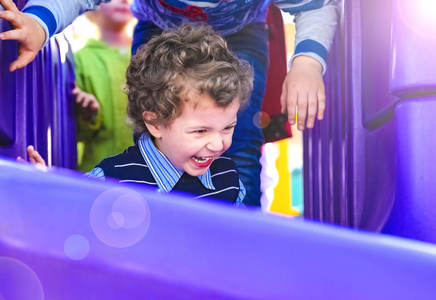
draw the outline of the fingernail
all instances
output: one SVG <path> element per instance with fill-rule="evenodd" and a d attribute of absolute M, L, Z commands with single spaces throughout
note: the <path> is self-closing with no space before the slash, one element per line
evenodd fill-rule
<path fill-rule="evenodd" d="M 296 124 L 295 123 L 295 120 L 291 120 L 290 123 L 292 125 Z"/>
<path fill-rule="evenodd" d="M 303 129 L 304 131 L 304 126 L 302 125 L 300 125 L 299 124 L 298 129 L 302 131 Z"/>
<path fill-rule="evenodd" d="M 2 40 L 5 36 L 3 33 L 0 33 L 0 37 Z M 0 13 L 1 15 L 1 11 Z"/>

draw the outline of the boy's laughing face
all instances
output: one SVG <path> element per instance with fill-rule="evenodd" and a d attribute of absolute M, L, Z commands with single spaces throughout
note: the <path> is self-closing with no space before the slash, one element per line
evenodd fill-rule
<path fill-rule="evenodd" d="M 238 101 L 234 101 L 228 106 L 224 108 L 217 107 L 213 99 L 208 95 L 191 92 L 189 95 L 189 101 L 184 103 L 182 113 L 168 126 L 159 125 L 155 126 L 148 125 L 151 134 L 155 137 L 154 142 L 157 148 L 180 170 L 187 173 L 192 176 L 198 176 L 204 174 L 208 169 L 213 161 L 229 148 L 232 142 L 232 136 L 237 120 L 237 113 L 239 109 L 239 105 Z"/>

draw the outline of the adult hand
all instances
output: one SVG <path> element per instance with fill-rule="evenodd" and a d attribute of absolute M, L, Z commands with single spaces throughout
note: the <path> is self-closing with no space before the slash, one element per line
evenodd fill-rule
<path fill-rule="evenodd" d="M 73 90 L 73 95 L 77 96 L 76 97 L 76 103 L 79 107 L 79 111 L 84 121 L 92 121 L 97 114 L 98 111 L 100 107 L 98 102 L 94 95 L 86 93 L 87 92 L 82 91 L 79 87 L 75 87 Z"/>
<path fill-rule="evenodd" d="M 9 69 L 11 72 L 24 67 L 31 62 L 32 62 L 39 51 L 42 47 L 46 38 L 46 34 L 43 28 L 35 19 L 24 13 L 20 12 L 12 0 L 0 0 L 0 4 L 5 10 L 0 12 L 0 18 L 8 21 L 11 25 L 11 30 L 0 33 L 0 40 L 15 40 L 19 42 L 18 58 L 10 65 Z"/>
<path fill-rule="evenodd" d="M 298 106 L 298 130 L 305 130 L 305 125 L 309 128 L 313 128 L 316 115 L 318 116 L 318 120 L 322 120 L 325 108 L 325 92 L 324 83 L 322 77 L 322 65 L 314 58 L 302 55 L 295 58 L 282 86 L 281 103 L 281 113 L 288 113 L 288 119 L 291 125 L 295 124 L 295 119 Z"/>

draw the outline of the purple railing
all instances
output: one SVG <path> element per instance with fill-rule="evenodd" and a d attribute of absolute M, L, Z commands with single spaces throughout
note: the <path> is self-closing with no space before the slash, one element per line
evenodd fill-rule
<path fill-rule="evenodd" d="M 26 157 L 26 147 L 31 144 L 35 146 L 45 159 L 53 165 L 69 168 L 75 168 L 76 162 L 76 150 L 74 112 L 74 105 L 71 93 L 74 81 L 74 72 L 73 65 L 64 62 L 59 45 L 60 40 L 52 39 L 50 43 L 44 47 L 33 62 L 23 69 L 12 73 L 8 72 L 8 66 L 17 56 L 17 43 L 9 41 L 0 41 L 0 104 L 2 108 L 0 112 L 0 155 L 14 158 L 18 156 Z M 9 29 L 8 23 L 0 19 L 0 31 L 4 31 Z M 23 7 L 26 1 L 15 1 L 19 9 Z"/>

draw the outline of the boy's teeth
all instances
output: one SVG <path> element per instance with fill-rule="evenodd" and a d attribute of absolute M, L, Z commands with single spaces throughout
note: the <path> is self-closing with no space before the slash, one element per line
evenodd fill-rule
<path fill-rule="evenodd" d="M 197 162 L 202 163 L 206 161 L 213 159 L 211 158 L 195 157 L 192 158 Z"/>

